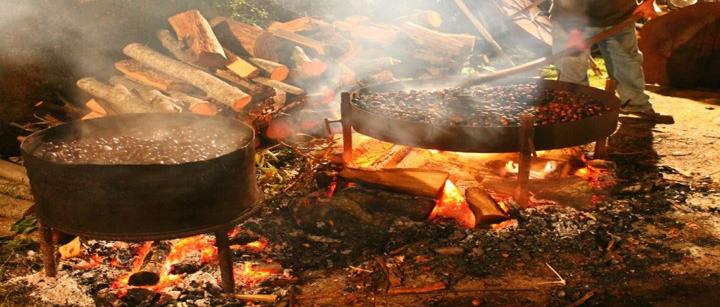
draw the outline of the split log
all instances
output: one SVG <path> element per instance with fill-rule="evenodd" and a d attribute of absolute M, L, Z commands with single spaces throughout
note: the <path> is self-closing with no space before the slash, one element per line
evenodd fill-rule
<path fill-rule="evenodd" d="M 177 59 L 183 62 L 190 64 L 194 63 L 194 59 L 192 54 L 188 51 L 186 46 L 182 42 L 178 41 L 176 37 L 168 30 L 162 29 L 157 32 L 157 38 L 166 49 Z"/>
<path fill-rule="evenodd" d="M 184 106 L 191 112 L 197 114 L 212 116 L 217 114 L 218 110 L 216 106 L 207 101 L 184 93 L 175 91 L 169 92 L 170 96 L 179 100 L 183 102 Z"/>
<path fill-rule="evenodd" d="M 506 220 L 510 218 L 499 206 L 498 204 L 487 192 L 480 188 L 470 188 L 466 190 L 465 195 L 466 200 L 470 208 L 474 214 L 477 222 L 480 223 L 495 223 Z"/>
<path fill-rule="evenodd" d="M 404 295 L 415 294 L 428 293 L 443 290 L 446 288 L 445 284 L 441 282 L 436 282 L 431 284 L 423 286 L 411 287 L 402 287 L 392 288 L 388 290 L 388 295 Z"/>
<path fill-rule="evenodd" d="M 153 107 L 155 110 L 163 112 L 181 112 L 182 108 L 178 104 L 176 100 L 163 94 L 157 90 L 135 82 L 127 78 L 119 76 L 112 76 L 109 81 L 111 85 L 121 85 L 136 94 Z"/>
<path fill-rule="evenodd" d="M 289 76 L 289 71 L 288 67 L 282 64 L 275 62 L 263 59 L 257 58 L 250 58 L 249 60 L 253 63 L 269 74 L 269 79 L 280 81 L 284 81 Z"/>
<path fill-rule="evenodd" d="M 275 89 L 279 90 L 295 95 L 301 95 L 306 92 L 301 88 L 288 84 L 279 81 L 266 78 L 262 77 L 257 77 L 252 79 L 253 81 Z"/>
<path fill-rule="evenodd" d="M 393 145 L 393 147 L 382 157 L 374 161 L 371 167 L 378 168 L 393 168 L 397 166 L 403 159 L 409 155 L 413 148 L 408 146 L 400 145 Z"/>
<path fill-rule="evenodd" d="M 170 75 L 176 76 L 182 80 L 189 83 L 202 90 L 211 98 L 230 107 L 237 112 L 241 111 L 252 101 L 252 97 L 241 90 L 228 84 L 206 72 L 197 69 L 189 65 L 167 57 L 141 44 L 133 43 L 126 46 L 122 51 L 128 56 L 150 67 Z"/>
<path fill-rule="evenodd" d="M 270 32 L 276 37 L 283 39 L 304 47 L 312 49 L 319 55 L 326 55 L 327 46 L 326 44 L 305 36 L 295 33 L 287 31 L 283 29 L 276 29 Z"/>
<path fill-rule="evenodd" d="M 311 59 L 301 47 L 295 46 L 293 49 L 291 56 L 292 61 L 294 62 L 296 66 L 305 77 L 303 78 L 310 78 L 319 76 L 323 74 L 327 69 L 327 65 L 320 60 L 316 59 Z"/>
<path fill-rule="evenodd" d="M 91 119 L 100 118 L 107 116 L 106 114 L 102 114 L 94 111 L 91 111 L 83 116 L 82 118 L 81 116 L 81 120 L 87 120 Z"/>
<path fill-rule="evenodd" d="M 239 76 L 243 78 L 252 78 L 258 76 L 261 71 L 251 63 L 240 57 L 228 50 L 226 50 L 226 54 L 228 59 L 227 63 L 226 68 Z"/>
<path fill-rule="evenodd" d="M 259 294 L 235 294 L 234 297 L 239 300 L 249 301 L 256 302 L 262 302 L 273 303 L 277 301 L 277 296 L 275 295 Z"/>
<path fill-rule="evenodd" d="M 131 275 L 129 276 L 128 285 L 133 286 L 152 286 L 157 284 L 160 280 L 160 274 L 164 269 L 165 263 L 169 254 L 169 246 L 159 240 L 153 244 L 154 246 L 149 253 L 145 257 L 139 269 Z"/>
<path fill-rule="evenodd" d="M 316 18 L 310 17 L 301 17 L 285 22 L 274 22 L 269 25 L 267 30 L 271 32 L 281 29 L 292 33 L 313 31 L 330 28 L 331 26 L 330 24 L 322 20 Z"/>
<path fill-rule="evenodd" d="M 85 104 L 86 107 L 91 110 L 91 113 L 96 113 L 104 116 L 108 114 L 107 110 L 103 107 L 103 104 L 108 104 L 105 102 L 102 104 L 98 102 L 95 98 L 90 98 Z"/>
<path fill-rule="evenodd" d="M 278 57 L 276 52 L 277 40 L 273 34 L 253 25 L 243 23 L 230 19 L 226 19 L 221 17 L 211 20 L 215 33 L 223 46 L 237 53 L 242 51 L 246 54 L 256 58 L 261 58 L 273 61 L 277 61 Z"/>
<path fill-rule="evenodd" d="M 410 22 L 405 22 L 400 27 L 405 34 L 418 45 L 441 56 L 454 58 L 454 59 L 467 57 L 472 53 L 475 43 L 475 37 L 471 35 L 459 34 L 454 34 L 444 33 L 426 28 Z"/>
<path fill-rule="evenodd" d="M 418 169 L 398 169 L 400 168 L 379 170 L 352 168 L 345 168 L 338 175 L 347 180 L 356 181 L 379 186 L 392 190 L 413 195 L 436 198 L 440 195 L 449 176 L 447 172 L 441 171 Z"/>
<path fill-rule="evenodd" d="M 169 18 L 168 21 L 176 33 L 178 40 L 183 42 L 187 45 L 193 56 L 192 63 L 205 67 L 220 67 L 226 62 L 226 56 L 220 43 L 211 28 L 208 22 L 198 10 L 190 10 L 176 15 Z"/>
<path fill-rule="evenodd" d="M 466 16 L 485 40 L 489 42 L 492 47 L 509 63 L 514 66 L 515 64 L 509 56 L 504 50 L 497 42 L 492 35 L 479 20 L 478 20 L 467 6 L 463 0 L 453 0 L 459 8 Z"/>
<path fill-rule="evenodd" d="M 394 26 L 375 24 L 360 24 L 344 21 L 335 21 L 334 26 L 339 29 L 339 30 L 348 34 L 352 40 L 373 45 L 383 46 L 385 47 L 390 46 L 397 42 L 399 36 L 397 31 Z"/>
<path fill-rule="evenodd" d="M 443 23 L 443 19 L 441 15 L 437 12 L 432 10 L 416 10 L 415 12 L 409 15 L 401 17 L 396 19 L 397 22 L 405 22 L 409 21 L 423 26 L 427 26 L 436 29 L 441 27 Z"/>
<path fill-rule="evenodd" d="M 349 67 L 357 74 L 362 75 L 367 75 L 377 73 L 391 68 L 401 63 L 401 61 L 397 59 L 390 57 L 379 57 L 381 58 L 365 59 L 358 59 L 348 62 Z"/>
<path fill-rule="evenodd" d="M 23 166 L 10 162 L 0 159 L 0 177 L 16 182 L 28 185 L 29 181 L 26 170 Z"/>
<path fill-rule="evenodd" d="M 131 92 L 125 87 L 121 85 L 112 86 L 99 81 L 93 78 L 84 78 L 77 81 L 77 86 L 95 97 L 100 98 L 108 102 L 112 110 L 118 113 L 150 113 L 154 112 L 153 108 L 149 105 L 141 98 Z"/>
<path fill-rule="evenodd" d="M 221 69 L 215 71 L 215 75 L 239 87 L 244 91 L 251 95 L 256 96 L 263 94 L 266 90 L 260 85 L 254 83 L 250 80 L 243 78 L 228 70 Z"/>
<path fill-rule="evenodd" d="M 115 62 L 115 68 L 131 79 L 142 84 L 164 91 L 174 91 L 191 92 L 196 91 L 193 86 L 176 78 L 160 72 L 144 65 L 137 61 L 130 59 Z"/>

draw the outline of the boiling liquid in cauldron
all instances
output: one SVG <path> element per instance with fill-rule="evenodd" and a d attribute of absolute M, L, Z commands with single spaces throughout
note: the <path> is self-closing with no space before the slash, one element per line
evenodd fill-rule
<path fill-rule="evenodd" d="M 34 156 L 57 163 L 82 164 L 105 164 L 109 165 L 118 164 L 178 164 L 211 159 L 227 154 L 240 148 L 248 142 L 248 137 L 240 135 L 218 128 L 208 127 L 198 128 L 180 127 L 146 132 L 137 131 L 116 135 L 90 135 L 78 139 L 50 141 L 42 144 L 33 152 Z"/>
<path fill-rule="evenodd" d="M 492 126 L 519 126 L 520 115 L 529 114 L 536 116 L 536 125 L 545 125 L 573 121 L 602 114 L 610 110 L 608 106 L 598 103 L 595 99 L 569 91 L 542 87 L 536 82 L 496 86 L 479 86 L 464 88 L 451 88 L 431 91 L 425 90 L 417 90 L 393 92 L 381 92 L 361 94 L 352 103 L 359 108 L 374 113 L 378 113 L 391 118 L 440 125 L 457 125 L 477 127 Z"/>

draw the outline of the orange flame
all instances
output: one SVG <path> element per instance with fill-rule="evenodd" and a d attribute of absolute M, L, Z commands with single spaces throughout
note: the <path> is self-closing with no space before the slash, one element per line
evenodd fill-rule
<path fill-rule="evenodd" d="M 89 261 L 84 262 L 75 266 L 74 265 L 74 269 L 83 270 L 87 270 L 92 269 L 99 266 L 101 264 L 102 264 L 105 258 L 96 254 L 95 254 L 90 257 Z"/>
<path fill-rule="evenodd" d="M 447 180 L 442 194 L 431 214 L 429 219 L 433 219 L 441 217 L 454 219 L 461 225 L 468 228 L 474 228 L 476 224 L 476 219 L 473 213 L 470 209 L 464 197 L 458 188 L 449 180 Z"/>
<path fill-rule="evenodd" d="M 199 253 L 201 263 L 203 264 L 211 262 L 215 260 L 217 256 L 217 249 L 214 245 L 214 240 L 204 236 L 193 236 L 176 241 L 168 254 L 160 272 L 158 272 L 160 279 L 156 285 L 144 288 L 156 291 L 160 291 L 177 283 L 181 280 L 182 276 L 180 275 L 171 274 L 172 267 L 185 259 L 192 253 Z M 132 268 L 130 273 L 124 275 L 113 283 L 112 288 L 121 290 L 120 295 L 126 293 L 130 276 L 140 270 L 145 258 L 149 252 L 152 242 L 147 242 L 138 250 L 138 255 L 133 262 Z"/>

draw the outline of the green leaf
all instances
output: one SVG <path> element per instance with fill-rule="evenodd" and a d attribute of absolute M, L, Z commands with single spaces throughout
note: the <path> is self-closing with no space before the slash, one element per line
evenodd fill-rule
<path fill-rule="evenodd" d="M 35 216 L 29 215 L 15 222 L 11 227 L 11 231 L 12 231 L 18 234 L 26 234 L 32 232 L 38 228 L 37 220 Z"/>

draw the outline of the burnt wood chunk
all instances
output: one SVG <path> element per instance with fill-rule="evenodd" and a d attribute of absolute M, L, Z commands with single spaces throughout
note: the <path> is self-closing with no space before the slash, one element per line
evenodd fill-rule
<path fill-rule="evenodd" d="M 506 213 L 502 211 L 498 204 L 487 192 L 480 188 L 468 188 L 465 193 L 466 200 L 470 208 L 473 212 L 478 223 L 496 223 L 510 218 Z"/>

